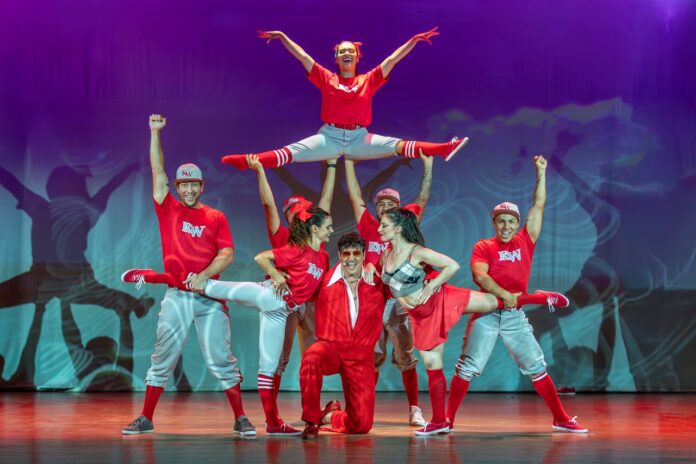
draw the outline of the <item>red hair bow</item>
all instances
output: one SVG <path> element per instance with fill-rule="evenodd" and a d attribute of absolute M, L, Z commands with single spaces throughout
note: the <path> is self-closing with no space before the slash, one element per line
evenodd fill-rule
<path fill-rule="evenodd" d="M 295 217 L 302 221 L 302 222 L 306 222 L 313 215 L 308 211 L 313 207 L 313 203 L 305 199 L 301 199 L 295 203 L 288 209 L 291 214 L 295 214 Z"/>

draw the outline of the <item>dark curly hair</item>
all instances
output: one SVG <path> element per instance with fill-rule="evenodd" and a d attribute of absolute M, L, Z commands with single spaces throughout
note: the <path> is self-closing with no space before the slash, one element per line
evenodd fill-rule
<path fill-rule="evenodd" d="M 365 240 L 363 240 L 357 232 L 351 232 L 343 235 L 339 238 L 338 243 L 338 250 L 341 251 L 345 249 L 352 248 L 356 248 L 360 249 L 364 254 L 366 246 Z"/>

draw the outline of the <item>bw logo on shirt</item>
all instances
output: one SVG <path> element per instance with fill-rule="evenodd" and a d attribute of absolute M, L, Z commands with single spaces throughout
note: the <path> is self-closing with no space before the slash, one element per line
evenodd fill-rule
<path fill-rule="evenodd" d="M 195 226 L 187 222 L 183 221 L 182 229 L 181 231 L 189 234 L 194 238 L 200 238 L 206 226 Z"/>
<path fill-rule="evenodd" d="M 319 280 L 321 277 L 323 273 L 323 269 L 319 268 L 313 263 L 309 263 L 307 271 L 308 274 L 312 275 L 315 279 Z"/>
<path fill-rule="evenodd" d="M 383 243 L 371 241 L 368 244 L 368 252 L 374 252 L 380 254 L 384 252 L 389 246 L 389 243 Z"/>
<path fill-rule="evenodd" d="M 499 251 L 499 261 L 509 261 L 514 263 L 516 261 L 521 261 L 521 249 L 518 249 L 511 252 L 509 251 Z"/>

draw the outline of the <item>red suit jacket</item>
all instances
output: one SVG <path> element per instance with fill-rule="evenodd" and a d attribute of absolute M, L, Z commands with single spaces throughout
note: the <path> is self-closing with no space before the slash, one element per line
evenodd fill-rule
<path fill-rule="evenodd" d="M 358 284 L 358 314 L 355 327 L 351 326 L 350 307 L 347 285 L 340 275 L 340 263 L 325 274 L 316 300 L 315 313 L 316 335 L 318 340 L 334 344 L 339 355 L 344 358 L 372 360 L 374 348 L 380 336 L 382 329 L 382 319 L 387 296 L 386 288 L 379 279 L 375 279 L 374 285 L 367 284 L 363 279 Z"/>

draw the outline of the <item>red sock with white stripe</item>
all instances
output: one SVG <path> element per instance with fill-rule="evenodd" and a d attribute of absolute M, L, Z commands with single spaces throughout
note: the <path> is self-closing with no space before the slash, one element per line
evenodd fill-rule
<path fill-rule="evenodd" d="M 293 160 L 293 156 L 288 147 L 283 147 L 279 149 L 257 153 L 259 160 L 264 167 L 265 168 L 276 168 L 292 162 Z M 231 155 L 226 155 L 221 158 L 222 163 L 230 165 L 240 170 L 246 170 L 248 167 L 246 159 L 246 154 L 235 154 Z"/>
<path fill-rule="evenodd" d="M 454 425 L 454 420 L 458 409 L 460 405 L 467 393 L 469 388 L 470 382 L 461 378 L 455 374 L 451 380 L 447 410 L 447 416 L 450 420 L 452 425 Z"/>
<path fill-rule="evenodd" d="M 540 395 L 553 415 L 554 421 L 559 422 L 564 422 L 570 420 L 570 416 L 566 412 L 562 405 L 555 386 L 552 380 L 548 374 L 546 372 L 536 379 L 532 379 L 533 385 L 538 394 Z"/>
<path fill-rule="evenodd" d="M 274 374 L 274 393 L 275 409 L 274 413 L 276 418 L 279 422 L 282 422 L 282 419 L 280 418 L 278 409 L 277 404 L 277 400 L 279 392 L 282 376 L 278 374 Z"/>
<path fill-rule="evenodd" d="M 460 145 L 468 143 L 468 138 L 458 139 L 443 143 L 435 143 L 416 141 L 403 141 L 402 156 L 409 158 L 418 158 L 420 154 L 421 149 L 425 156 L 438 156 L 446 158 L 455 150 L 459 149 Z"/>
<path fill-rule="evenodd" d="M 428 383 L 432 409 L 432 416 L 431 423 L 443 423 L 446 419 L 445 412 L 446 390 L 447 388 L 445 375 L 442 369 L 435 370 L 426 370 L 428 377 Z"/>
<path fill-rule="evenodd" d="M 146 388 L 144 403 L 141 415 L 147 418 L 152 421 L 153 415 L 160 396 L 165 388 L 161 387 L 147 385 Z"/>
<path fill-rule="evenodd" d="M 402 372 L 402 379 L 409 403 L 409 406 L 418 406 L 418 378 L 416 369 L 412 368 Z"/>
<path fill-rule="evenodd" d="M 238 384 L 233 387 L 229 388 L 224 391 L 227 397 L 229 403 L 234 412 L 235 418 L 246 415 L 243 407 L 242 400 L 240 385 Z"/>
<path fill-rule="evenodd" d="M 266 424 L 269 426 L 278 426 L 281 424 L 276 416 L 277 412 L 277 404 L 275 400 L 273 381 L 273 377 L 265 376 L 267 375 L 258 374 L 258 390 L 266 418 Z"/>

